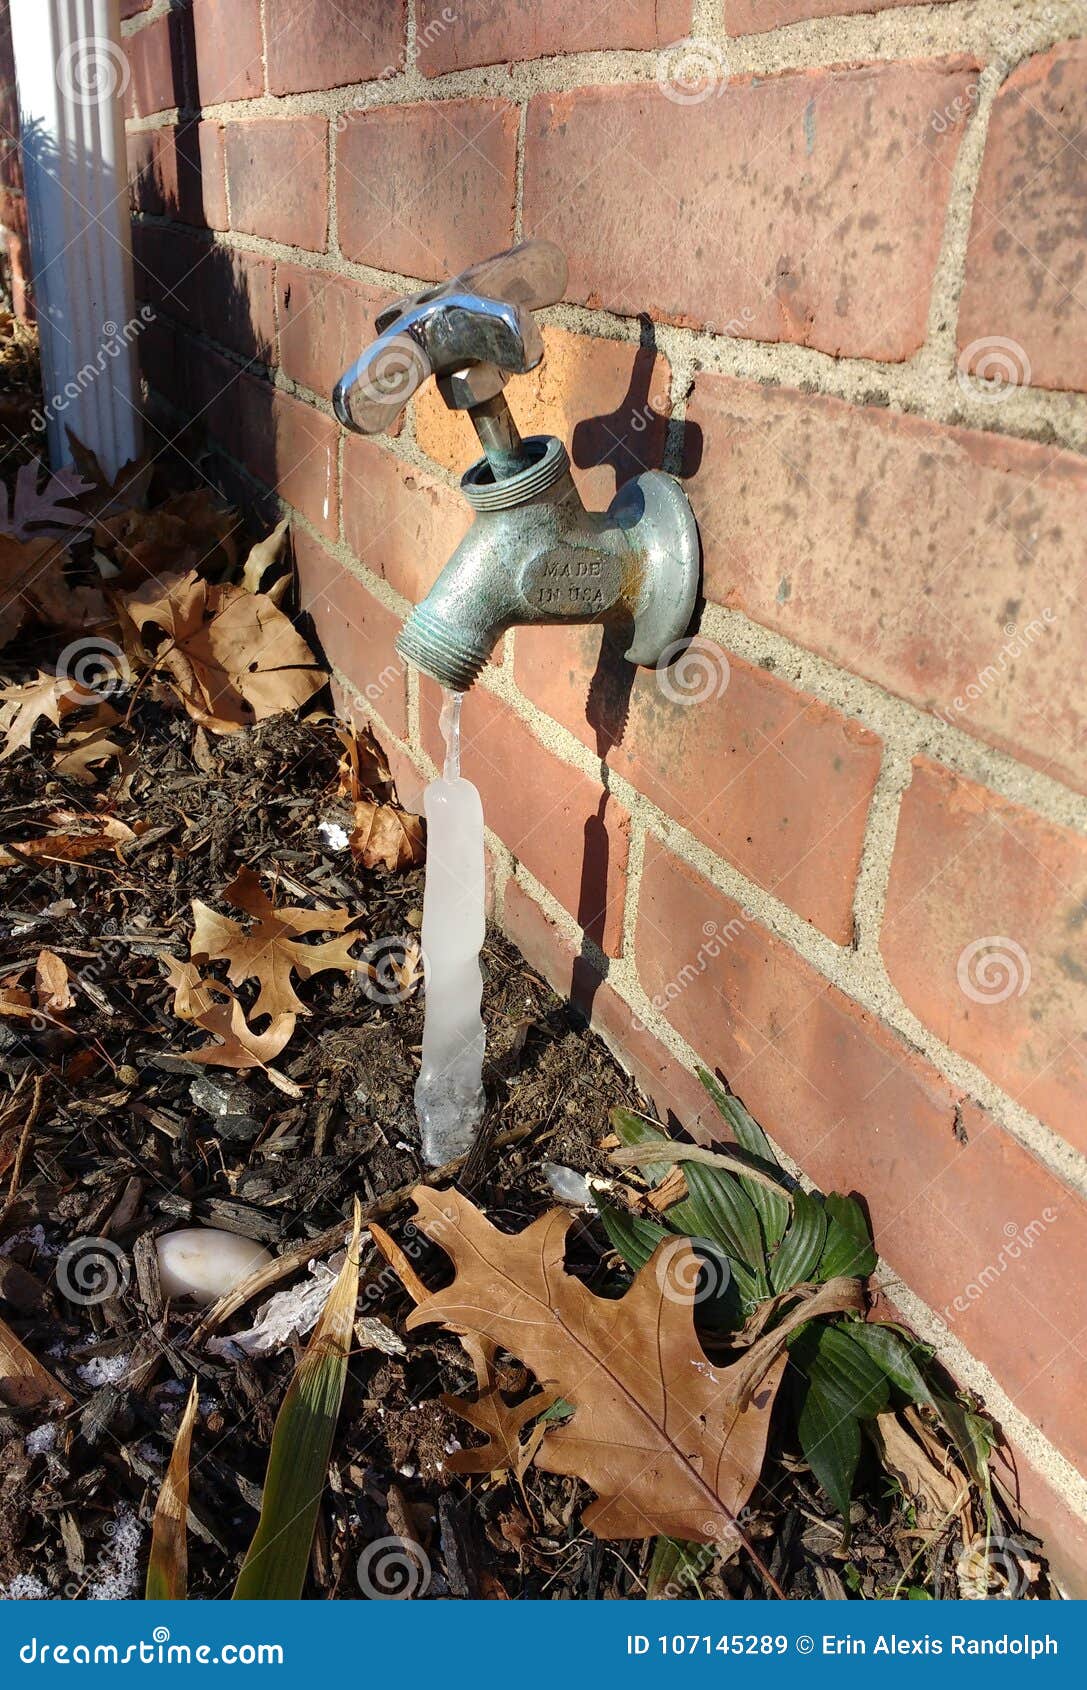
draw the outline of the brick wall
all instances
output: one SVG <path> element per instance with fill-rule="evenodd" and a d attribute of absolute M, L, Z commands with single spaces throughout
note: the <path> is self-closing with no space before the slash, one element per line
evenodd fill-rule
<path fill-rule="evenodd" d="M 21 317 L 29 313 L 27 236 L 26 214 L 19 140 L 19 119 L 12 37 L 8 4 L 0 4 L 0 285 L 7 293 L 12 309 Z"/>
<path fill-rule="evenodd" d="M 544 314 L 547 364 L 508 391 L 520 423 L 570 440 L 579 483 L 598 506 L 643 466 L 683 472 L 703 529 L 706 603 L 697 644 L 673 677 L 619 674 L 591 631 L 516 631 L 466 703 L 466 772 L 480 785 L 490 826 L 497 915 L 531 960 L 582 1004 L 660 1104 L 697 1121 L 696 1057 L 720 1068 L 791 1160 L 820 1185 L 858 1189 L 870 1201 L 891 1299 L 984 1397 L 1011 1440 L 1025 1505 L 1073 1583 L 1087 1583 L 1085 1115 L 1087 984 L 1083 631 L 1087 464 L 1087 276 L 1084 263 L 1087 7 L 1044 0 L 632 0 L 596 7 L 565 0 L 213 0 L 126 0 L 131 159 L 140 290 L 160 311 L 142 346 L 158 419 L 193 413 L 244 484 L 271 487 L 295 510 L 300 583 L 345 697 L 379 724 L 409 801 L 436 767 L 436 692 L 394 659 L 393 635 L 467 526 L 456 477 L 477 453 L 468 427 L 424 392 L 394 440 L 345 439 L 330 413 L 330 386 L 367 339 L 379 303 L 536 231 L 562 243 L 572 264 L 568 302 Z"/>

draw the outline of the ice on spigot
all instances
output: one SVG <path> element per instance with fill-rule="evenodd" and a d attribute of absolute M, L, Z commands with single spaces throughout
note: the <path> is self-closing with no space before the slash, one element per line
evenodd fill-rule
<path fill-rule="evenodd" d="M 422 942 L 426 966 L 426 1005 L 421 1067 L 415 1093 L 424 1157 L 429 1166 L 439 1166 L 468 1150 L 484 1113 L 485 1096 L 481 1080 L 486 1036 L 481 1014 L 482 978 L 478 957 L 485 938 L 485 870 L 482 805 L 476 787 L 459 776 L 459 729 L 460 695 L 448 696 L 441 720 L 448 750 L 444 776 L 430 784 L 423 799 L 428 828 Z"/>

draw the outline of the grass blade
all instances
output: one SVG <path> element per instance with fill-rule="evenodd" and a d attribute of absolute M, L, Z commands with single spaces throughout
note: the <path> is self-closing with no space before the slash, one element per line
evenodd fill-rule
<path fill-rule="evenodd" d="M 198 1407 L 198 1387 L 195 1378 L 177 1434 L 168 1470 L 161 1488 L 154 1516 L 152 1542 L 144 1595 L 149 1600 L 185 1600 L 187 1596 L 187 1519 L 190 1483 L 190 1458 L 192 1434 Z"/>
<path fill-rule="evenodd" d="M 332 1443 L 345 1387 L 358 1293 L 360 1214 L 356 1201 L 353 1230 L 345 1262 L 304 1355 L 294 1375 L 277 1418 L 267 1470 L 260 1521 L 235 1588 L 235 1600 L 295 1600 L 301 1597 L 311 1554 L 319 1507 L 325 1486 Z"/>

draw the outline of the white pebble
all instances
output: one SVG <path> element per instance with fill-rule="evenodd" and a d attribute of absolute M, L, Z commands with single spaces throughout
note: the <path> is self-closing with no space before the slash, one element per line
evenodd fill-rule
<path fill-rule="evenodd" d="M 210 1304 L 227 1294 L 251 1274 L 271 1264 L 274 1259 L 269 1252 L 251 1239 L 219 1229 L 193 1228 L 164 1235 L 156 1240 L 162 1291 L 167 1298 L 191 1297 L 203 1304 Z"/>

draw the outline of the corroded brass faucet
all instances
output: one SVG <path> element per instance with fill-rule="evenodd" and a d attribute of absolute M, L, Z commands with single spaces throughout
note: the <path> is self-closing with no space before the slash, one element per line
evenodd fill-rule
<path fill-rule="evenodd" d="M 645 471 L 620 490 L 605 513 L 587 512 L 573 483 L 566 446 L 554 435 L 521 437 L 503 396 L 506 381 L 539 366 L 545 353 L 532 311 L 561 300 L 568 279 L 565 257 L 550 241 L 538 240 L 520 244 L 443 285 L 393 303 L 375 321 L 380 336 L 341 379 L 333 399 L 342 424 L 370 436 L 389 430 L 414 392 L 433 374 L 447 407 L 468 411 L 485 454 L 461 477 L 461 490 L 478 517 L 425 599 L 408 617 L 396 644 L 401 655 L 454 691 L 469 689 L 504 631 L 517 624 L 600 623 L 629 662 L 655 666 L 686 633 L 697 597 L 700 554 L 696 522 L 685 494 L 674 477 L 659 471 Z"/>

